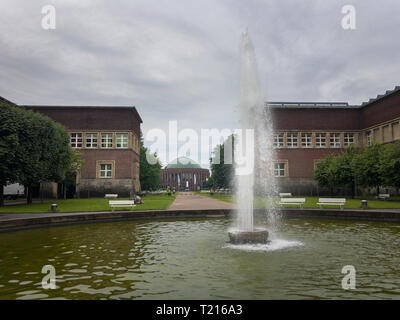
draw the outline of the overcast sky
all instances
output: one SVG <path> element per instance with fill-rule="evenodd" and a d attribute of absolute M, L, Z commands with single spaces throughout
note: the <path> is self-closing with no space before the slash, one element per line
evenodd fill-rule
<path fill-rule="evenodd" d="M 239 36 L 247 27 L 255 47 L 260 75 L 266 98 L 271 101 L 344 101 L 354 104 L 359 104 L 400 84 L 400 40 L 400 0 L 245 0 L 120 0 L 60 0 L 56 1 L 16 0 L 1 0 L 0 17 L 0 95 L 19 104 L 100 105 L 135 105 L 144 121 L 142 128 L 145 134 L 151 128 L 167 128 L 169 120 L 178 120 L 178 128 L 235 128 L 237 114 L 239 70 Z M 351 3 L 356 9 L 356 30 L 344 30 L 341 25 L 342 6 Z M 41 25 L 43 5 L 52 4 L 56 9 L 56 30 L 44 30 Z"/>

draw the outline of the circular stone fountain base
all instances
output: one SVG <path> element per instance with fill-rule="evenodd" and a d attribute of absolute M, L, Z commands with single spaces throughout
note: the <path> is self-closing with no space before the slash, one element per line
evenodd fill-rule
<path fill-rule="evenodd" d="M 264 244 L 268 243 L 268 231 L 265 229 L 256 229 L 253 231 L 235 231 L 227 233 L 229 234 L 230 243 L 235 244 Z"/>

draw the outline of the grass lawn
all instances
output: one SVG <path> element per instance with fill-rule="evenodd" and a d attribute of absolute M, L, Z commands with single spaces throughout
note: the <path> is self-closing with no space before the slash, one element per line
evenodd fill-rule
<path fill-rule="evenodd" d="M 400 209 L 400 201 L 386 200 L 387 201 L 377 200 L 372 197 L 363 197 L 368 200 L 368 209 Z M 235 197 L 231 195 L 217 194 L 211 195 L 207 193 L 201 193 L 201 195 L 211 197 L 220 200 L 232 203 L 235 203 Z M 344 208 L 349 209 L 361 209 L 361 202 L 361 198 L 359 199 L 346 199 L 346 203 Z M 305 205 L 302 207 L 307 208 L 320 208 L 317 204 L 319 197 L 305 197 L 306 199 Z M 262 208 L 266 207 L 264 198 L 256 197 L 254 200 L 254 208 Z M 279 205 L 278 206 L 279 198 L 275 198 L 274 201 L 276 207 L 283 207 Z M 338 208 L 338 206 L 325 206 L 322 208 Z M 290 205 L 286 207 L 298 207 L 293 205 L 291 206 Z"/>
<path fill-rule="evenodd" d="M 57 212 L 78 212 L 101 211 L 111 211 L 107 200 L 103 198 L 89 198 L 87 199 L 79 199 L 57 200 L 42 203 L 27 205 L 15 205 L 0 207 L 0 213 L 39 213 L 50 212 L 50 205 L 55 202 L 58 206 Z M 159 195 L 155 196 L 146 196 L 142 198 L 144 204 L 136 204 L 135 210 L 158 210 L 167 209 L 175 199 L 175 196 Z M 117 208 L 114 210 L 130 210 L 130 208 Z M 118 198 L 118 200 L 126 200 L 129 198 Z"/>

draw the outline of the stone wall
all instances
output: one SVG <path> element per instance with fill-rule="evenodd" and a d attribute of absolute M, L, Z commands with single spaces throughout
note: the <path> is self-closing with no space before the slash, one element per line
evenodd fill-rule
<path fill-rule="evenodd" d="M 79 184 L 77 186 L 77 194 L 80 198 L 95 197 L 104 197 L 104 195 L 109 193 L 116 194 L 120 197 L 130 197 L 131 193 L 136 191 L 135 186 L 135 182 L 131 179 L 81 179 Z"/>

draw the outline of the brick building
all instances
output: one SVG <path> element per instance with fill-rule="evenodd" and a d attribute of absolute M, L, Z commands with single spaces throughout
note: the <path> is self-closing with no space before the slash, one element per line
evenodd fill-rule
<path fill-rule="evenodd" d="M 191 191 L 199 190 L 202 184 L 208 179 L 210 174 L 208 169 L 204 169 L 197 163 L 191 159 L 184 157 L 179 157 L 168 164 L 165 168 L 161 170 L 161 174 L 160 185 L 163 189 L 168 187 L 174 188 L 178 191 L 190 190 Z"/>
<path fill-rule="evenodd" d="M 135 107 L 68 106 L 21 106 L 45 115 L 65 126 L 70 134 L 71 147 L 80 150 L 85 164 L 77 178 L 76 193 L 81 197 L 104 196 L 105 193 L 116 193 L 122 196 L 129 196 L 131 192 L 140 191 L 139 170 L 140 140 L 140 126 L 142 120 Z M 57 184 L 50 183 L 45 186 L 47 196 L 57 196 Z"/>
<path fill-rule="evenodd" d="M 279 179 L 281 192 L 291 192 L 295 194 L 317 194 L 319 190 L 313 176 L 315 163 L 329 154 L 340 154 L 345 147 L 351 144 L 362 147 L 374 142 L 389 143 L 400 139 L 400 86 L 387 92 L 359 105 L 350 105 L 346 103 L 302 103 L 270 102 L 271 111 L 275 130 L 274 143 L 276 149 L 275 174 Z"/>
<path fill-rule="evenodd" d="M 350 105 L 345 102 L 269 102 L 275 131 L 274 142 L 276 150 L 275 169 L 275 176 L 279 178 L 281 191 L 305 195 L 319 193 L 317 184 L 313 177 L 314 165 L 324 157 L 330 154 L 340 154 L 350 143 L 362 147 L 375 142 L 389 143 L 400 139 L 400 86 L 359 105 Z M 22 106 L 46 115 L 65 126 L 70 134 L 72 147 L 81 150 L 85 164 L 77 180 L 77 192 L 82 196 L 102 196 L 106 193 L 112 192 L 124 195 L 140 190 L 139 173 L 139 140 L 141 119 L 135 107 Z M 161 187 L 174 187 L 178 190 L 184 190 L 188 184 L 188 190 L 196 190 L 209 176 L 209 171 L 193 161 L 183 157 L 167 165 L 161 172 Z M 57 191 L 53 185 L 50 193 L 54 195 Z M 1 97 L 0 102 L 10 102 Z"/>

